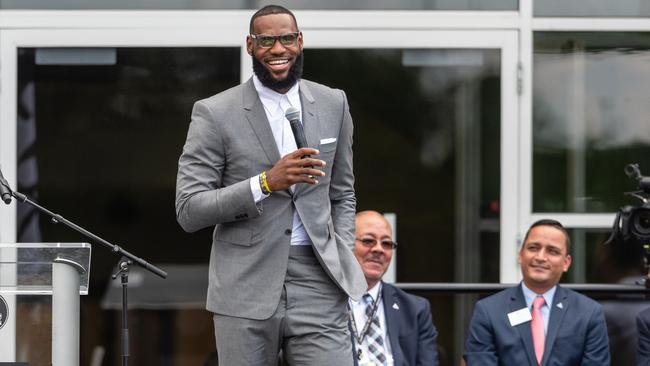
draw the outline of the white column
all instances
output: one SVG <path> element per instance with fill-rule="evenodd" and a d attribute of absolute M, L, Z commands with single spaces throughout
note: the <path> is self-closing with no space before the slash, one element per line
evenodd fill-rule
<path fill-rule="evenodd" d="M 60 258 L 56 258 L 53 263 L 52 278 L 53 291 L 52 298 L 52 366 L 79 366 L 79 360 L 80 350 L 79 346 L 80 340 L 80 297 L 79 293 L 80 283 L 80 273 L 84 272 L 83 266 L 73 261 Z"/>

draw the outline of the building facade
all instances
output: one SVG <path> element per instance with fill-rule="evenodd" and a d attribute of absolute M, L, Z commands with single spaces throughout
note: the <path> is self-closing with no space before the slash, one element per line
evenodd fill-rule
<path fill-rule="evenodd" d="M 650 93 L 650 6 L 644 1 L 401 1 L 325 2 L 278 1 L 295 11 L 305 42 L 305 78 L 346 90 L 355 124 L 355 167 L 358 208 L 393 213 L 399 245 L 395 270 L 397 282 L 514 282 L 520 281 L 517 252 L 527 226 L 541 217 L 563 221 L 572 234 L 574 264 L 566 280 L 574 283 L 618 282 L 640 275 L 638 254 L 624 255 L 620 262 L 610 263 L 611 250 L 603 246 L 619 206 L 638 203 L 622 194 L 637 187 L 623 172 L 625 164 L 636 163 L 650 175 Z M 250 15 L 266 2 L 168 2 L 0 1 L 0 168 L 12 187 L 35 198 L 42 205 L 178 275 L 198 273 L 186 283 L 202 284 L 201 270 L 208 262 L 210 231 L 187 235 L 175 224 L 173 204 L 176 164 L 183 144 L 193 102 L 243 82 L 252 75 L 252 62 L 244 47 Z M 136 364 L 194 365 L 205 358 L 213 343 L 193 340 L 211 336 L 212 323 L 202 312 L 201 287 L 185 293 L 170 287 L 163 298 L 149 279 L 131 288 L 135 295 L 132 355 Z M 117 258 L 101 247 L 94 246 L 90 294 L 82 299 L 82 364 L 101 357 L 110 365 L 119 361 L 119 325 L 110 277 Z M 0 242 L 78 242 L 87 240 L 18 204 L 0 207 Z M 431 302 L 445 364 L 457 364 L 475 295 L 426 295 Z M 23 315 L 0 330 L 0 339 L 48 339 L 36 330 L 48 301 L 9 297 L 10 307 L 19 308 Z M 19 342 L 0 342 L 6 361 L 28 361 L 34 351 Z"/>

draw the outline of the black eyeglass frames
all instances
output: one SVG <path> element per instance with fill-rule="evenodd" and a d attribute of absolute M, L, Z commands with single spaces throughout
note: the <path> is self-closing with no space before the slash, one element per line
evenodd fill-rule
<path fill-rule="evenodd" d="M 363 246 L 368 247 L 373 247 L 375 246 L 377 242 L 379 242 L 384 250 L 387 250 L 396 249 L 398 244 L 394 241 L 387 239 L 379 240 L 381 239 L 367 238 L 356 238 L 354 239 L 360 242 L 361 242 Z"/>
<path fill-rule="evenodd" d="M 252 34 L 250 36 L 255 42 L 259 47 L 266 48 L 270 48 L 274 45 L 277 40 L 279 40 L 281 45 L 286 46 L 292 46 L 296 44 L 300 32 L 294 32 L 281 35 L 274 36 L 270 35 L 266 35 Z"/>

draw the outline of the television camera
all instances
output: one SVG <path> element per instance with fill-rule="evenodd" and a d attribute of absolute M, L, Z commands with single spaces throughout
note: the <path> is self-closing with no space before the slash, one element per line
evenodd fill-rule
<path fill-rule="evenodd" d="M 641 202 L 641 206 L 623 206 L 617 213 L 614 222 L 611 235 L 604 244 L 616 243 L 627 245 L 639 246 L 643 248 L 645 269 L 646 275 L 650 278 L 650 177 L 643 176 L 637 163 L 626 165 L 624 170 L 627 176 L 637 182 L 639 190 L 631 192 L 625 192 L 626 195 L 639 199 Z M 646 281 L 646 287 L 650 288 L 650 281 Z"/>

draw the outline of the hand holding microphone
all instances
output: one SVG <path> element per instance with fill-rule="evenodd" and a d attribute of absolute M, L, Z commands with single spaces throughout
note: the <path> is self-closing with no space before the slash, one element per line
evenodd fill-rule
<path fill-rule="evenodd" d="M 300 112 L 297 108 L 291 107 L 286 110 L 285 117 L 288 119 L 294 135 L 298 149 L 297 150 L 282 157 L 266 174 L 266 180 L 271 191 L 283 190 L 287 189 L 292 185 L 297 183 L 318 184 L 317 177 L 325 176 L 324 171 L 315 168 L 325 166 L 325 161 L 310 157 L 313 155 L 318 155 L 319 151 L 313 148 L 308 147 L 301 121 L 300 120 Z"/>
<path fill-rule="evenodd" d="M 307 146 L 306 138 L 304 134 L 304 130 L 302 124 L 300 120 L 300 110 L 294 107 L 289 107 L 285 112 L 285 118 L 289 121 L 296 143 L 297 148 L 302 148 Z M 303 158 L 307 157 L 309 159 L 310 155 L 304 155 Z M 311 174 L 310 178 L 314 178 Z"/>
<path fill-rule="evenodd" d="M 300 112 L 297 108 L 293 107 L 289 107 L 285 112 L 285 116 L 289 122 L 295 139 L 296 143 L 298 149 L 308 147 L 302 124 L 300 120 Z M 310 157 L 309 155 L 305 155 L 305 157 Z"/>

